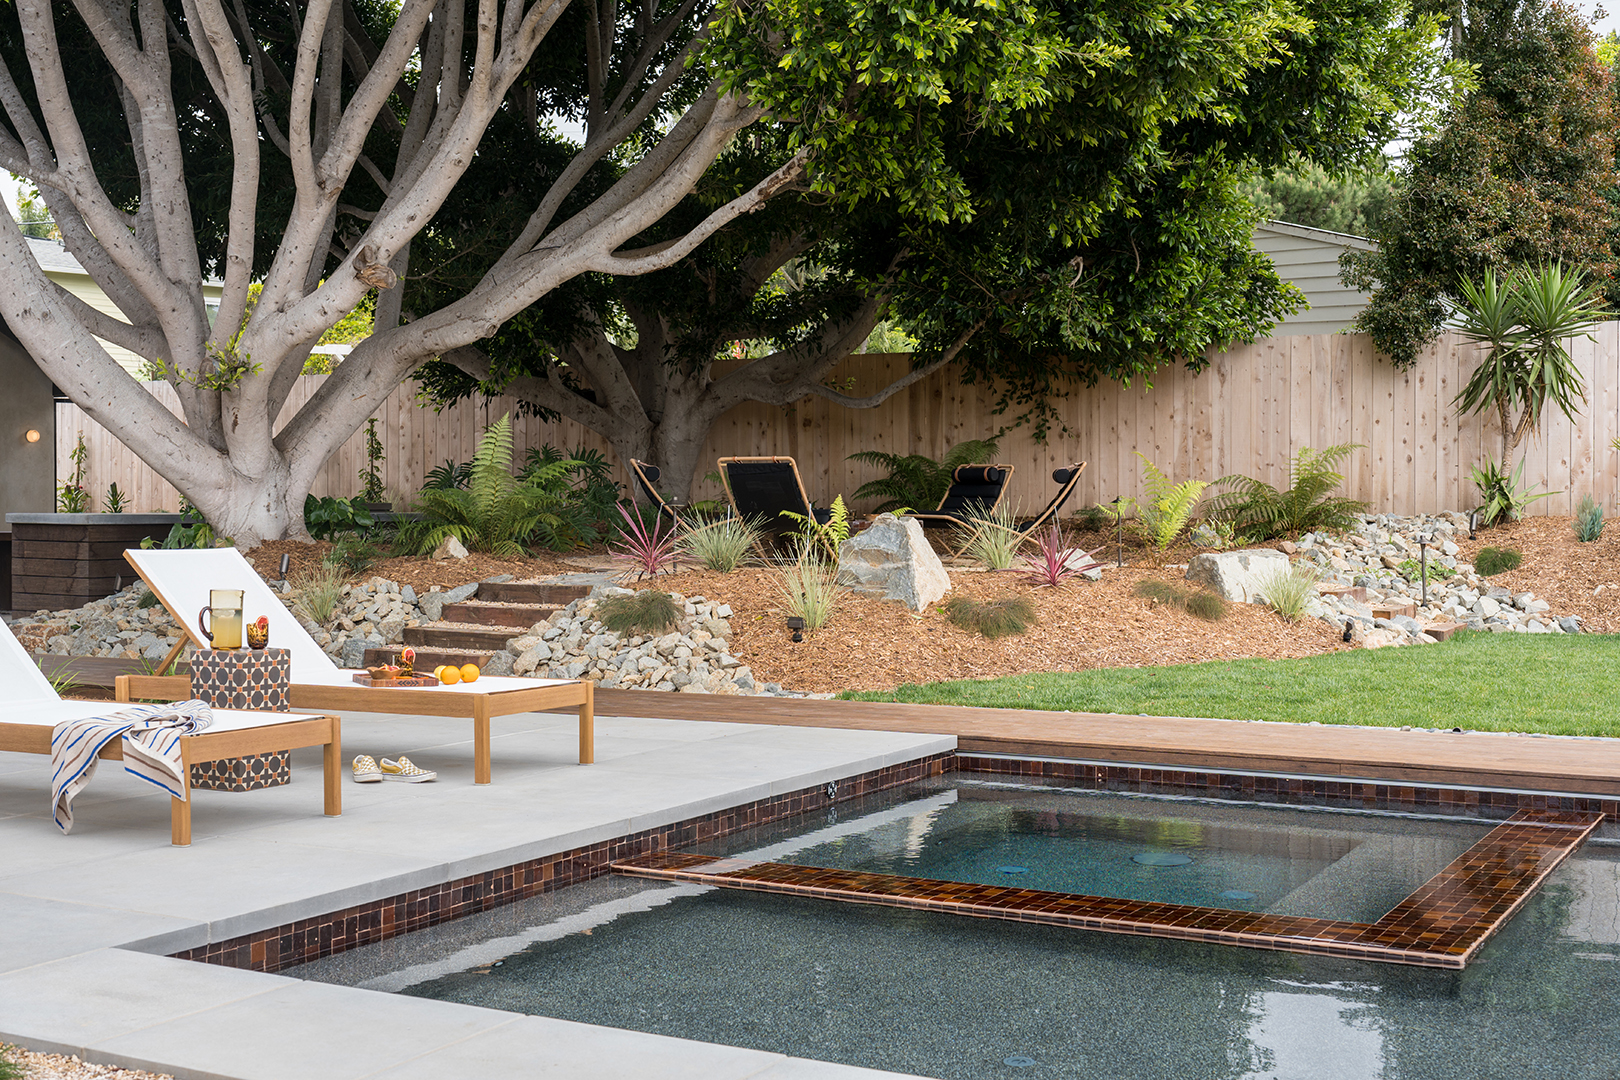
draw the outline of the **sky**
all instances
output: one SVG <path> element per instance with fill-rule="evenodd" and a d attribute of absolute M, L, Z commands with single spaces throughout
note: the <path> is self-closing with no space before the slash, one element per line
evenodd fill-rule
<path fill-rule="evenodd" d="M 1609 0 L 1605 3 L 1599 3 L 1594 0 L 1574 0 L 1574 6 L 1589 15 L 1601 8 L 1607 8 L 1607 13 L 1595 23 L 1594 29 L 1599 36 L 1606 34 L 1611 30 L 1620 30 L 1620 0 Z M 0 192 L 12 217 L 16 218 L 17 193 L 19 184 L 15 177 L 4 170 L 0 170 Z"/>

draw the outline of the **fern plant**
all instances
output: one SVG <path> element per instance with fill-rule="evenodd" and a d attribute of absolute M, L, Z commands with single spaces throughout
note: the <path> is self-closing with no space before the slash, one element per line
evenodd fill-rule
<path fill-rule="evenodd" d="M 850 536 L 850 525 L 849 512 L 840 495 L 834 498 L 829 510 L 829 519 L 827 523 L 821 523 L 791 511 L 780 511 L 781 515 L 795 522 L 798 527 L 795 532 L 803 547 L 809 547 L 811 543 L 818 544 L 823 548 L 831 560 L 836 564 L 841 545 Z"/>
<path fill-rule="evenodd" d="M 1354 515 L 1366 509 L 1366 503 L 1331 493 L 1345 481 L 1335 467 L 1362 444 L 1341 444 L 1318 451 L 1303 447 L 1290 464 L 1288 489 L 1281 491 L 1262 481 L 1235 473 L 1214 482 L 1229 489 L 1211 501 L 1211 516 L 1230 526 L 1241 543 L 1253 543 L 1280 536 L 1321 529 L 1342 530 L 1352 526 Z"/>
<path fill-rule="evenodd" d="M 1208 481 L 1189 480 L 1176 484 L 1140 451 L 1135 454 L 1142 461 L 1144 495 L 1140 498 L 1123 498 L 1116 507 L 1102 508 L 1115 522 L 1129 508 L 1134 508 L 1137 515 L 1130 526 L 1140 537 L 1162 554 L 1187 526 L 1203 492 L 1209 485 Z"/>
<path fill-rule="evenodd" d="M 401 527 L 401 546 L 420 552 L 430 551 L 452 535 L 470 549 L 505 557 L 526 555 L 530 544 L 538 543 L 557 551 L 588 544 L 596 535 L 581 504 L 570 496 L 569 476 L 578 463 L 568 458 L 534 468 L 521 481 L 512 474 L 513 438 L 509 413 L 491 425 L 482 436 L 470 468 L 466 487 L 424 488 L 417 497 L 423 518 Z"/>
<path fill-rule="evenodd" d="M 877 513 L 906 508 L 929 512 L 937 507 L 949 488 L 955 469 L 962 465 L 990 462 L 998 452 L 998 439 L 969 440 L 952 447 L 943 458 L 936 460 L 923 455 L 900 455 L 876 451 L 865 451 L 850 455 L 849 459 L 889 470 L 889 476 L 862 485 L 853 495 L 856 500 L 875 498 L 884 500 L 874 509 Z"/>

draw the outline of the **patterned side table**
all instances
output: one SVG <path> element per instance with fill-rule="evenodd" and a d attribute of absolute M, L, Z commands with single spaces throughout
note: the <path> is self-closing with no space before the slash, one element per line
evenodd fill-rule
<path fill-rule="evenodd" d="M 290 677 L 290 653 L 287 649 L 242 650 L 200 650 L 190 655 L 192 695 L 217 709 L 287 712 Z M 248 791 L 290 783 L 290 753 L 285 751 L 192 765 L 190 786 L 203 790 Z"/>

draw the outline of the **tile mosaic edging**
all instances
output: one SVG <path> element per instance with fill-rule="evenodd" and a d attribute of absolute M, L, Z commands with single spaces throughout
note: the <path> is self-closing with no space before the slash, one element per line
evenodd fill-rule
<path fill-rule="evenodd" d="M 1611 825 L 1620 821 L 1620 798 L 1454 786 L 1431 786 L 1335 777 L 1308 777 L 1020 757 L 958 752 L 954 770 L 966 773 L 985 773 L 1056 782 L 1082 789 L 1188 796 L 1274 804 L 1453 815 L 1501 821 L 1523 810 L 1600 813 Z"/>
<path fill-rule="evenodd" d="M 822 784 L 537 859 L 171 954 L 175 958 L 269 973 L 606 875 L 612 862 L 700 843 L 803 813 L 821 810 L 898 786 L 940 776 L 953 766 L 954 752 L 944 752 L 838 780 L 835 785 Z"/>

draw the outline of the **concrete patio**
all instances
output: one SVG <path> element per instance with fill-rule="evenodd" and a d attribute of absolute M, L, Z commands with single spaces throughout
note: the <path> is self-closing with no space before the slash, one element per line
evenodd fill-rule
<path fill-rule="evenodd" d="M 495 719 L 494 785 L 474 786 L 470 724 L 350 713 L 343 718 L 344 758 L 406 754 L 440 778 L 427 785 L 344 783 L 344 814 L 334 819 L 321 816 L 319 751 L 298 751 L 291 786 L 243 794 L 195 792 L 193 846 L 170 847 L 168 801 L 107 762 L 75 805 L 75 832 L 63 837 L 49 819 L 47 757 L 0 753 L 0 1041 L 184 1077 L 254 1080 L 492 1076 L 506 1075 L 787 1080 L 892 1075 L 780 1055 L 335 986 L 169 958 L 169 954 L 261 930 L 954 749 L 954 736 L 599 716 L 595 766 L 575 765 L 576 721 L 572 716 L 536 714 Z"/>

